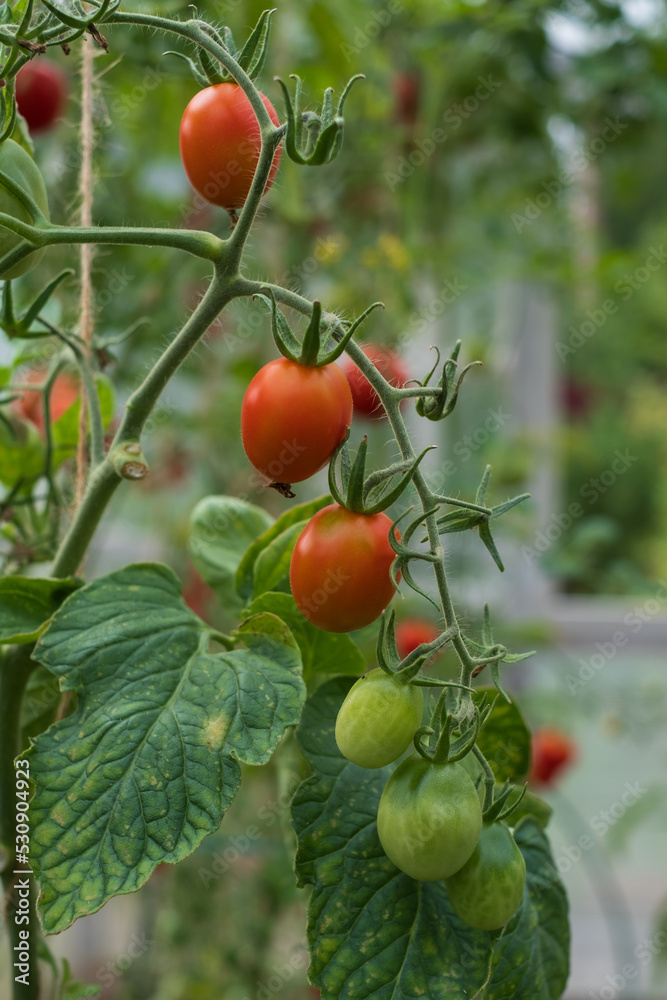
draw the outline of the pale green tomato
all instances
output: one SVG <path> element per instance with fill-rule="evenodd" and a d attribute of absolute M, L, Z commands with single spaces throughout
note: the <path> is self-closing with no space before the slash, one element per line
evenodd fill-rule
<path fill-rule="evenodd" d="M 414 685 L 402 683 L 378 667 L 357 680 L 348 693 L 338 713 L 335 729 L 335 736 L 338 747 L 347 759 L 361 767 L 372 768 L 382 767 L 396 760 L 409 746 L 422 721 L 423 707 L 422 689 Z"/>
<path fill-rule="evenodd" d="M 10 416 L 0 420 L 0 482 L 7 486 L 12 487 L 21 479 L 28 481 L 36 479 L 42 474 L 44 466 L 44 446 L 37 428 L 31 423 L 15 416 Z"/>

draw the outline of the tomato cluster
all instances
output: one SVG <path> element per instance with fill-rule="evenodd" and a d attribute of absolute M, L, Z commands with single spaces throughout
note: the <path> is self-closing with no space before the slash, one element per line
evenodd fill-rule
<path fill-rule="evenodd" d="M 445 881 L 452 906 L 461 919 L 476 929 L 493 930 L 503 927 L 518 909 L 523 896 L 526 872 L 525 862 L 497 804 L 484 813 L 484 788 L 482 768 L 471 750 L 458 760 L 442 759 L 415 752 L 400 763 L 388 779 L 378 806 L 377 831 L 383 850 L 399 870 L 419 881 Z M 339 750 L 352 763 L 365 768 L 379 768 L 394 762 L 406 752 L 421 725 L 423 709 L 422 688 L 377 668 L 357 680 L 346 696 L 336 719 L 335 737 Z"/>

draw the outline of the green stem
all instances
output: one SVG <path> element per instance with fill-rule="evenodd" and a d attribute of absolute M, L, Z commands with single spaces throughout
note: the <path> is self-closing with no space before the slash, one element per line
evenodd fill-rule
<path fill-rule="evenodd" d="M 20 720 L 22 698 L 31 672 L 35 665 L 31 660 L 32 645 L 25 645 L 6 648 L 0 656 L 0 840 L 7 854 L 7 863 L 2 872 L 2 880 L 4 900 L 3 914 L 6 924 L 11 956 L 16 955 L 15 948 L 21 944 L 20 929 L 29 930 L 29 986 L 16 981 L 12 970 L 13 1000 L 37 1000 L 39 993 L 39 972 L 37 956 L 37 945 L 39 926 L 35 910 L 35 892 L 31 883 L 27 923 L 17 924 L 15 919 L 18 909 L 18 898 L 15 887 L 15 880 L 30 876 L 15 875 L 15 871 L 22 868 L 16 857 L 16 770 L 14 762 L 22 750 Z M 13 956 L 10 965 L 16 960 Z"/>
<path fill-rule="evenodd" d="M 495 786 L 495 777 L 491 768 L 486 758 L 476 742 L 472 750 L 484 773 L 484 781 L 485 787 L 484 804 L 483 809 L 485 810 L 491 806 L 493 802 Z"/>
<path fill-rule="evenodd" d="M 92 473 L 82 502 L 58 551 L 51 572 L 53 577 L 64 577 L 77 572 L 96 529 L 121 479 L 113 464 L 113 453 L 116 448 L 138 440 L 164 388 L 222 310 L 237 295 L 236 284 L 217 272 L 214 280 L 188 321 L 127 402 L 125 416 L 119 428 L 106 458 Z"/>

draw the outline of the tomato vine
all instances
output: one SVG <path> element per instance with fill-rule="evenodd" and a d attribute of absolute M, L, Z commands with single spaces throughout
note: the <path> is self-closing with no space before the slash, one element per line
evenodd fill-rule
<path fill-rule="evenodd" d="M 550 852 L 542 831 L 545 810 L 527 803 L 516 843 L 504 822 L 521 806 L 502 780 L 522 781 L 528 767 L 500 774 L 488 750 L 499 715 L 487 694 L 477 694 L 472 681 L 486 669 L 502 699 L 499 665 L 522 659 L 494 639 L 487 608 L 480 642 L 467 634 L 457 616 L 446 570 L 442 534 L 474 528 L 502 570 L 489 523 L 525 498 L 523 494 L 493 508 L 487 505 L 488 469 L 473 501 L 444 495 L 429 486 L 405 421 L 405 404 L 412 399 L 423 419 L 441 420 L 452 411 L 467 369 L 457 370 L 460 344 L 421 381 L 406 383 L 351 337 L 373 306 L 352 325 L 291 289 L 247 278 L 240 272 L 248 238 L 282 149 L 298 164 L 322 167 L 341 151 L 348 84 L 334 111 L 332 91 L 326 91 L 321 115 L 301 112 L 301 80 L 292 99 L 283 84 L 288 122 L 277 125 L 252 79 L 261 68 L 269 34 L 270 12 L 265 12 L 242 49 L 199 17 L 183 21 L 121 10 L 118 0 L 81 4 L 30 1 L 0 26 L 7 94 L 2 96 L 6 143 L 16 124 L 12 81 L 33 53 L 88 37 L 108 48 L 100 29 L 145 28 L 180 37 L 194 47 L 198 63 L 183 55 L 202 87 L 240 87 L 255 118 L 261 144 L 246 198 L 228 204 L 233 229 L 225 240 L 205 231 L 120 227 L 64 226 L 50 222 L 44 205 L 0 164 L 0 184 L 27 214 L 0 211 L 0 227 L 20 240 L 0 260 L 5 282 L 50 246 L 137 245 L 179 250 L 211 263 L 214 272 L 202 300 L 131 396 L 108 449 L 96 372 L 86 345 L 39 315 L 61 279 L 52 280 L 27 316 L 16 318 L 9 290 L 5 293 L 2 326 L 11 334 L 55 336 L 61 347 L 42 385 L 48 503 L 59 507 L 49 404 L 50 392 L 67 358 L 76 362 L 90 418 L 90 468 L 82 498 L 54 552 L 48 581 L 9 576 L 6 614 L 0 613 L 1 833 L 11 863 L 3 871 L 11 947 L 18 946 L 13 758 L 25 752 L 35 787 L 31 813 L 41 918 L 47 933 L 63 929 L 116 894 L 139 889 L 159 863 L 179 861 L 219 824 L 240 783 L 240 763 L 265 764 L 288 729 L 299 724 L 299 741 L 313 772 L 294 798 L 294 821 L 300 841 L 296 867 L 302 884 L 311 884 L 311 977 L 326 998 L 370 996 L 379 978 L 396 998 L 412 994 L 498 997 L 497 967 L 513 966 L 527 935 L 539 940 L 514 996 L 560 997 L 567 972 L 567 927 L 561 886 L 539 882 Z M 347 406 L 327 446 L 300 479 L 330 459 L 330 497 L 291 509 L 276 522 L 252 505 L 222 497 L 193 515 L 192 545 L 208 583 L 238 603 L 240 626 L 229 636 L 214 631 L 183 604 L 178 580 L 166 566 L 139 563 L 87 584 L 76 577 L 116 488 L 149 473 L 141 437 L 164 389 L 222 311 L 236 299 L 255 297 L 271 307 L 274 335 L 289 364 L 323 372 L 343 350 L 377 396 L 401 456 L 389 469 L 365 475 L 366 440 L 351 461 Z M 305 551 L 312 532 L 348 531 L 351 522 L 376 545 L 364 560 L 351 559 L 342 616 L 309 614 L 302 593 L 318 587 Z M 466 902 L 451 905 L 442 881 L 471 865 L 477 893 L 487 854 L 474 855 L 484 816 L 484 842 L 510 836 L 514 904 L 465 924 Z M 396 648 L 393 616 L 386 612 L 399 579 L 430 600 L 410 572 L 416 560 L 431 565 L 443 630 L 401 657 Z M 63 691 L 77 691 L 77 708 L 36 737 L 28 751 L 21 745 L 20 710 L 26 684 L 37 662 L 58 677 Z M 348 849 L 360 868 L 356 885 L 343 863 L 336 891 L 344 897 L 337 930 L 356 950 L 357 920 L 379 950 L 359 966 L 337 944 L 332 968 L 324 959 L 332 944 L 315 919 L 334 891 L 324 875 L 326 841 L 337 864 Z M 91 785 L 87 753 L 108 761 L 124 742 L 131 757 L 128 767 L 149 776 L 158 796 L 171 781 L 183 812 L 178 823 L 145 809 L 145 787 L 125 788 L 123 767 L 111 768 L 104 790 Z M 359 754 L 359 731 L 339 708 L 376 689 L 408 710 L 390 744 L 371 724 Z M 374 910 L 376 894 L 398 879 L 409 905 L 395 919 L 409 929 L 409 943 L 399 961 L 378 958 L 386 946 Z M 382 613 L 377 653 L 379 669 L 352 688 L 339 678 L 307 691 L 306 683 L 323 673 L 361 674 L 364 663 L 348 631 L 373 622 Z M 420 670 L 447 643 L 460 664 L 459 680 L 445 683 Z M 361 805 L 337 836 L 327 812 L 328 802 L 340 809 L 346 798 Z M 412 483 L 419 504 L 394 521 L 384 513 Z M 37 948 L 31 954 L 29 983 L 15 982 L 14 997 L 38 997 Z M 282 305 L 310 323 L 301 345 L 280 310 Z M 441 690 L 428 726 L 422 726 L 423 687 Z M 546 913 L 563 954 L 555 961 L 537 911 Z M 389 775 L 388 768 L 414 738 L 416 752 Z M 455 971 L 467 950 L 475 958 L 460 982 Z M 148 716 L 140 707 L 148 683 L 156 698 Z M 321 630 L 329 631 L 329 660 L 317 650 Z M 519 892 L 521 863 L 529 869 L 526 893 Z M 510 721 L 528 739 L 518 709 Z M 96 841 L 82 834 L 97 824 L 102 832 Z M 321 764 L 328 754 L 340 783 Z M 324 725 L 308 729 L 308 720 L 319 713 Z M 427 547 L 417 548 L 416 531 L 425 532 Z M 421 892 L 413 880 L 436 883 Z M 422 788 L 415 801 L 411 774 Z M 119 717 L 107 715 L 111 697 Z"/>

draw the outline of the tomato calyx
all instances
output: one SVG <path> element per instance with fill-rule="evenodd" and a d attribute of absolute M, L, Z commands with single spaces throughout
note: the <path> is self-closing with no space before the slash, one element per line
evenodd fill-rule
<path fill-rule="evenodd" d="M 289 78 L 295 80 L 295 92 L 293 101 L 283 80 L 278 77 L 274 78 L 281 87 L 286 105 L 287 125 L 285 148 L 290 159 L 301 165 L 319 166 L 330 162 L 337 157 L 342 147 L 344 130 L 343 106 L 349 93 L 356 80 L 365 78 L 364 74 L 357 74 L 350 79 L 344 89 L 334 113 L 333 106 L 333 88 L 329 87 L 325 91 L 321 113 L 303 112 L 301 106 L 302 81 L 298 75 L 292 73 Z"/>
<path fill-rule="evenodd" d="M 422 727 L 414 734 L 414 744 L 417 751 L 423 758 L 435 764 L 455 763 L 467 755 L 473 749 L 482 723 L 483 715 L 476 707 L 472 722 L 464 732 L 457 738 L 453 739 L 452 729 L 453 719 L 452 714 L 447 714 L 438 734 L 438 722 L 443 703 L 442 697 L 435 710 L 431 725 Z M 433 736 L 437 736 L 436 742 L 433 748 L 427 741 Z"/>
<path fill-rule="evenodd" d="M 479 361 L 474 361 L 465 366 L 456 378 L 458 357 L 462 342 L 458 340 L 449 356 L 444 363 L 441 377 L 434 388 L 438 389 L 437 395 L 418 396 L 416 407 L 418 414 L 431 420 L 436 421 L 443 419 L 450 415 L 456 404 L 462 382 L 467 372 L 472 368 L 483 363 Z M 428 387 L 430 380 L 440 363 L 440 353 L 437 347 L 432 347 L 436 351 L 437 359 L 432 368 L 422 382 L 418 383 L 422 388 Z"/>
<path fill-rule="evenodd" d="M 517 787 L 507 782 L 497 796 L 494 791 L 494 797 L 492 803 L 484 808 L 483 813 L 483 822 L 488 825 L 497 822 L 504 822 L 513 814 L 519 805 L 527 791 L 527 784 L 524 785 L 515 801 L 509 802 L 510 795 L 516 790 Z"/>
<path fill-rule="evenodd" d="M 219 45 L 228 51 L 248 77 L 252 80 L 262 71 L 266 55 L 272 18 L 275 8 L 262 13 L 242 49 L 238 49 L 230 29 L 225 26 L 222 30 L 222 35 L 211 25 L 200 20 L 199 26 Z M 199 48 L 196 62 L 181 52 L 171 50 L 163 54 L 176 56 L 185 61 L 198 84 L 203 88 L 223 82 L 236 82 L 231 74 L 205 49 Z"/>
<path fill-rule="evenodd" d="M 367 435 L 362 438 L 353 464 L 350 457 L 348 443 L 350 432 L 349 427 L 347 433 L 333 455 L 329 467 L 329 490 L 335 501 L 341 506 L 356 513 L 367 514 L 375 514 L 384 511 L 396 501 L 408 485 L 425 454 L 435 446 L 426 447 L 414 460 L 398 462 L 388 468 L 372 473 L 367 477 L 365 471 L 368 440 Z M 340 488 L 336 478 L 336 463 L 340 458 Z M 392 487 L 390 480 L 398 474 L 402 478 Z"/>
<path fill-rule="evenodd" d="M 272 315 L 272 334 L 277 347 L 281 354 L 289 360 L 307 367 L 321 367 L 333 363 L 343 352 L 347 344 L 362 323 L 375 308 L 384 307 L 382 302 L 375 302 L 364 311 L 349 327 L 343 336 L 331 347 L 332 324 L 322 319 L 322 307 L 319 301 L 314 301 L 310 321 L 301 342 L 297 338 L 284 315 L 277 305 L 273 288 L 266 287 L 262 289 L 267 293 Z M 322 354 L 322 338 L 324 334 L 326 348 Z"/>
<path fill-rule="evenodd" d="M 459 632 L 453 627 L 445 630 L 430 641 L 420 644 L 405 657 L 402 660 L 398 652 L 395 631 L 395 610 L 392 609 L 388 617 L 384 612 L 381 618 L 376 649 L 377 664 L 386 672 L 402 683 L 409 683 L 431 687 L 463 687 L 471 692 L 475 689 L 460 684 L 429 677 L 422 678 L 418 676 L 421 667 L 427 662 Z"/>

